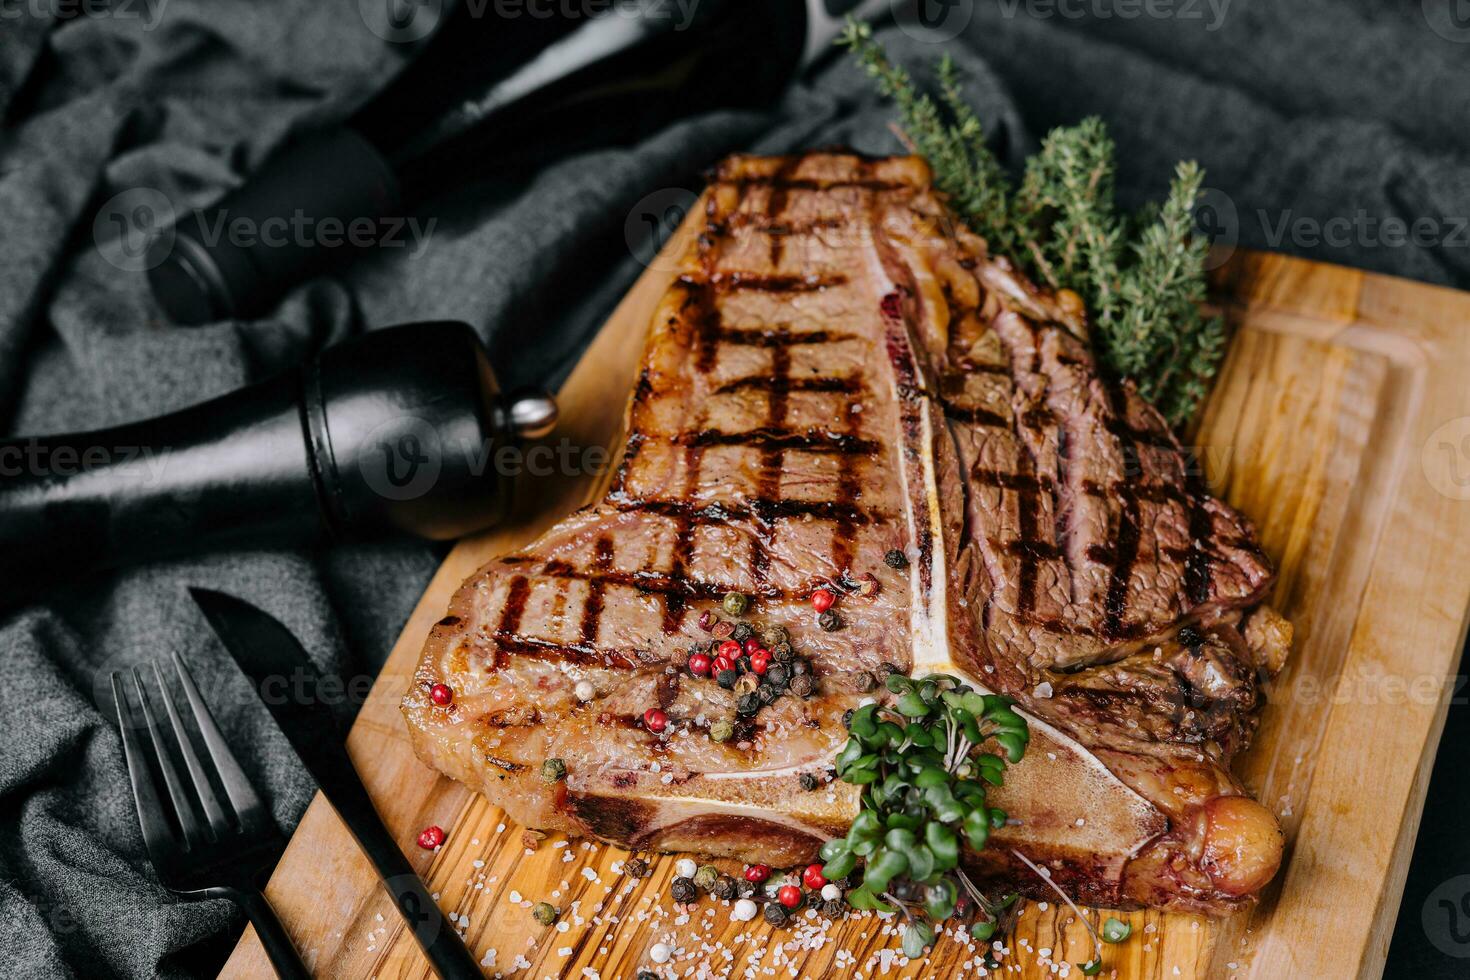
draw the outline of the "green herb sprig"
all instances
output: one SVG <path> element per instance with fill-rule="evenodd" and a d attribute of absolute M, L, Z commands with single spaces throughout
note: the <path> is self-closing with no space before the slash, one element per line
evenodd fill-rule
<path fill-rule="evenodd" d="M 889 60 L 868 24 L 849 19 L 840 43 L 850 48 L 858 64 L 874 79 L 879 93 L 893 100 L 900 113 L 903 140 L 930 163 L 936 186 L 995 253 L 1009 256 L 1031 277 L 1055 289 L 1071 289 L 1083 298 L 1092 320 L 1094 345 L 1105 369 L 1116 378 L 1130 379 L 1175 427 L 1187 422 L 1203 400 L 1223 358 L 1227 336 L 1222 318 L 1206 318 L 1200 309 L 1206 294 L 1205 263 L 1209 242 L 1192 234 L 1192 215 L 1204 174 L 1195 162 L 1179 163 L 1165 203 L 1134 215 L 1119 214 L 1114 201 L 1115 147 L 1103 122 L 1095 117 L 1050 132 L 1038 153 L 1027 160 L 1019 188 L 1013 190 L 1007 173 L 986 144 L 983 125 L 962 95 L 957 69 L 947 55 L 938 63 L 939 101 L 921 91 L 909 73 Z"/>
<path fill-rule="evenodd" d="M 999 914 L 1016 900 L 1015 894 L 992 900 L 976 887 L 959 866 L 962 843 L 981 851 L 993 831 L 1006 823 L 1005 811 L 987 804 L 986 785 L 1002 786 L 1005 766 L 1023 758 L 1030 736 L 1026 720 L 1012 709 L 1013 699 L 978 692 L 955 677 L 936 673 L 918 680 L 892 673 L 885 684 L 896 699 L 892 706 L 874 703 L 855 710 L 849 722 L 849 739 L 835 761 L 837 774 L 843 781 L 864 787 L 861 810 L 845 837 L 832 840 L 822 847 L 823 875 L 832 881 L 849 877 L 862 862 L 861 882 L 846 893 L 854 908 L 902 913 L 907 921 L 902 938 L 905 955 L 915 959 L 935 940 L 934 923 L 950 918 L 964 898 L 983 916 L 969 931 L 982 942 L 994 935 Z"/>

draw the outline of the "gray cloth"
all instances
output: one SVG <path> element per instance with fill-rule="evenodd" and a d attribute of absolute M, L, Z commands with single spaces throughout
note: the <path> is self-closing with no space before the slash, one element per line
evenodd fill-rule
<path fill-rule="evenodd" d="M 241 179 L 294 127 L 339 116 L 386 82 L 413 49 L 385 43 L 362 27 L 356 3 L 181 0 L 86 5 L 32 1 L 0 10 L 0 426 L 24 435 L 109 425 L 185 406 L 298 362 L 311 351 L 363 330 L 413 318 L 459 317 L 481 329 L 513 381 L 557 380 L 574 360 L 598 314 L 637 269 L 636 259 L 590 267 L 581 260 L 588 242 L 620 241 L 645 194 L 697 185 L 696 173 L 729 150 L 848 143 L 875 153 L 899 149 L 886 124 L 892 114 L 844 59 L 831 57 L 770 114 L 726 113 L 690 120 L 637 143 L 565 159 L 511 194 L 465 190 L 419 251 L 371 254 L 348 271 L 298 287 L 268 318 L 183 330 L 166 325 L 137 273 L 117 268 L 116 195 L 153 187 L 179 209 L 204 203 Z M 967 24 L 944 47 L 889 26 L 883 36 L 902 60 L 921 67 L 948 49 L 968 72 L 970 91 L 1010 164 L 1035 147 L 1047 128 L 1095 112 L 1110 122 L 1121 149 L 1120 195 L 1131 205 L 1160 195 L 1176 158 L 1198 156 L 1240 242 L 1460 286 L 1470 285 L 1470 249 L 1456 246 L 1454 218 L 1470 208 L 1465 29 L 1428 19 L 1418 0 L 1243 0 L 1151 5 L 1174 16 L 1125 16 L 1105 2 L 1003 0 L 949 6 Z M 7 726 L 0 770 L 0 974 L 13 977 L 190 975 L 215 969 L 242 925 L 230 905 L 178 903 L 156 885 L 142 845 L 105 687 L 109 670 L 177 650 L 193 667 L 244 765 L 287 832 L 300 817 L 314 787 L 206 630 L 183 588 L 193 583 L 249 597 L 292 627 L 321 668 L 367 674 L 379 667 L 441 556 L 425 544 L 391 542 L 312 553 L 248 552 L 205 555 L 78 582 L 45 601 L 0 614 L 0 713 Z M 1431 232 L 1421 245 L 1386 245 L 1361 230 L 1315 245 L 1309 228 L 1361 211 L 1366 218 L 1430 219 Z"/>

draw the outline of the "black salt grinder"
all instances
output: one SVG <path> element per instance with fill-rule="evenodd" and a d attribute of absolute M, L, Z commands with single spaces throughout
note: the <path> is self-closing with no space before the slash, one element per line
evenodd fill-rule
<path fill-rule="evenodd" d="M 425 322 L 378 330 L 327 349 L 300 368 L 167 416 L 93 432 L 0 441 L 0 604 L 100 568 L 227 547 L 288 546 L 363 538 L 394 530 L 436 540 L 453 538 L 495 524 L 506 510 L 512 482 L 503 465 L 507 446 L 548 434 L 555 424 L 556 404 L 546 395 L 502 398 L 483 347 L 471 327 L 457 322 Z"/>

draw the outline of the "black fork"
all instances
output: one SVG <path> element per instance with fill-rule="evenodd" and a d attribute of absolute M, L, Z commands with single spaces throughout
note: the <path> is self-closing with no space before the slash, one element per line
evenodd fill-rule
<path fill-rule="evenodd" d="M 152 664 L 165 715 L 160 726 L 138 668 L 128 670 L 138 708 L 129 704 L 122 671 L 112 672 L 111 681 L 132 789 L 148 853 L 162 885 L 187 899 L 229 898 L 246 911 L 277 974 L 288 979 L 311 977 L 256 881 L 278 858 L 283 842 L 275 824 L 234 758 L 181 658 L 175 652 L 170 657 L 206 750 L 207 762 L 196 754 L 162 670 Z M 183 760 L 189 779 L 182 778 L 167 745 L 172 740 Z M 168 799 L 160 799 L 152 772 L 160 773 Z M 218 799 L 215 784 L 223 790 L 225 801 Z"/>

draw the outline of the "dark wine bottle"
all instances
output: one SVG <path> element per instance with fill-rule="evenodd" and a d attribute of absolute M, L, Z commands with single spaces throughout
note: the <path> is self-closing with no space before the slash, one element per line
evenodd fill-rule
<path fill-rule="evenodd" d="M 261 314 L 273 307 L 285 290 L 323 268 L 357 227 L 370 241 L 376 219 L 419 207 L 437 195 L 474 179 L 516 179 L 559 157 L 587 148 L 629 143 L 683 116 L 726 107 L 762 107 L 774 101 L 804 65 L 831 45 L 843 14 L 886 8 L 886 0 L 670 0 L 582 4 L 524 0 L 512 17 L 493 0 L 466 0 L 446 13 L 434 36 L 396 80 L 337 127 L 296 138 L 269 159 L 257 174 L 213 207 L 192 213 L 155 242 L 148 264 L 152 292 L 173 321 L 187 325 Z"/>

